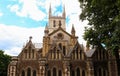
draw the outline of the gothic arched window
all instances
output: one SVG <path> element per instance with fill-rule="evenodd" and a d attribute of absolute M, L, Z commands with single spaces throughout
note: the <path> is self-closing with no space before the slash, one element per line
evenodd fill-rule
<path fill-rule="evenodd" d="M 51 76 L 51 72 L 52 71 L 48 70 L 48 75 L 46 76 Z"/>
<path fill-rule="evenodd" d="M 34 50 L 32 50 L 32 58 L 34 58 Z"/>
<path fill-rule="evenodd" d="M 66 48 L 67 47 L 63 46 L 63 54 L 66 55 Z"/>
<path fill-rule="evenodd" d="M 77 72 L 77 76 L 80 76 L 80 69 L 78 67 L 76 71 Z"/>
<path fill-rule="evenodd" d="M 54 19 L 53 21 L 53 27 L 57 26 L 56 25 L 56 21 Z"/>
<path fill-rule="evenodd" d="M 27 58 L 27 50 L 26 48 L 24 52 L 25 56 L 24 54 L 25 58 Z"/>
<path fill-rule="evenodd" d="M 34 69 L 33 74 L 33 76 L 36 76 L 36 71 Z"/>
<path fill-rule="evenodd" d="M 62 23 L 61 25 L 61 20 L 59 20 L 59 25 L 61 28 Z"/>
<path fill-rule="evenodd" d="M 107 73 L 107 72 L 104 68 L 103 72 L 103 76 L 108 76 L 106 75 Z"/>
<path fill-rule="evenodd" d="M 76 49 L 76 57 L 78 60 L 78 53 L 79 55 L 78 50 L 78 46 Z"/>
<path fill-rule="evenodd" d="M 60 69 L 59 72 L 58 76 L 62 76 L 62 71 Z"/>
<path fill-rule="evenodd" d="M 29 50 L 29 58 L 31 58 L 31 53 L 32 47 L 30 45 L 28 52 Z"/>
<path fill-rule="evenodd" d="M 63 44 L 59 43 L 59 48 L 62 49 L 62 45 Z"/>
<path fill-rule="evenodd" d="M 57 73 L 55 72 L 57 72 L 55 67 L 54 69 L 53 67 L 53 76 L 57 76 Z"/>
<path fill-rule="evenodd" d="M 72 72 L 72 76 L 75 76 L 75 73 L 73 69 Z"/>
<path fill-rule="evenodd" d="M 31 69 L 29 67 L 27 70 L 27 76 L 31 76 Z"/>
<path fill-rule="evenodd" d="M 22 70 L 22 75 L 20 76 L 25 76 L 25 72 L 26 71 Z"/>
<path fill-rule="evenodd" d="M 99 68 L 98 75 L 101 76 L 102 70 L 101 72 L 101 68 Z"/>
<path fill-rule="evenodd" d="M 85 76 L 85 70 L 82 70 L 82 76 Z"/>

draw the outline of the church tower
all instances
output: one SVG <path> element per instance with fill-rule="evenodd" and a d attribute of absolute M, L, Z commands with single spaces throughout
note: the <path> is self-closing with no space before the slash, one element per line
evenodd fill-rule
<path fill-rule="evenodd" d="M 62 27 L 65 31 L 66 29 L 66 24 L 65 26 L 66 17 L 65 6 L 63 7 L 63 11 L 62 16 L 53 16 L 51 10 L 51 6 L 50 4 L 49 13 L 49 23 L 48 27 L 49 33 L 50 33 L 55 30 L 59 27 Z"/>

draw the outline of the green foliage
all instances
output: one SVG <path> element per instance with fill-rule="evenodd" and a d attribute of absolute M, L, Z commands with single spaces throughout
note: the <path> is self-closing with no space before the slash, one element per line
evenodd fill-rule
<path fill-rule="evenodd" d="M 114 50 L 117 49 L 117 50 L 120 49 L 120 0 L 79 0 L 79 1 L 81 5 L 80 7 L 82 8 L 82 13 L 80 15 L 80 19 L 83 20 L 88 20 L 89 22 L 90 27 L 85 29 L 84 38 L 89 43 L 93 45 L 96 45 L 101 46 L 101 44 L 104 45 L 105 48 Z"/>
<path fill-rule="evenodd" d="M 12 58 L 8 55 L 4 54 L 4 53 L 1 49 L 0 51 L 0 76 L 7 76 L 7 72 L 8 64 L 10 63 L 11 59 Z"/>

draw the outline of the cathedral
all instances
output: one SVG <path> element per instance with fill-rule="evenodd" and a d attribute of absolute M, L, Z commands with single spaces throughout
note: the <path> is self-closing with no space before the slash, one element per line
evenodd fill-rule
<path fill-rule="evenodd" d="M 66 30 L 66 16 L 65 7 L 63 7 L 63 12 L 61 16 L 53 16 L 52 13 L 51 7 L 50 5 L 49 12 L 48 25 L 46 25 L 44 32 L 42 47 L 37 47 L 36 48 L 35 43 L 32 42 L 32 37 L 29 38 L 29 40 L 23 48 L 18 56 L 14 56 L 13 55 L 12 60 L 8 66 L 8 72 L 7 76 L 118 76 L 117 73 L 118 73 L 117 68 L 115 57 L 111 55 L 111 53 L 100 47 L 89 48 L 89 45 L 84 46 L 78 42 L 78 36 L 76 36 L 76 31 L 78 30 L 75 30 L 74 25 L 72 25 L 71 32 L 72 33 L 68 33 Z"/>

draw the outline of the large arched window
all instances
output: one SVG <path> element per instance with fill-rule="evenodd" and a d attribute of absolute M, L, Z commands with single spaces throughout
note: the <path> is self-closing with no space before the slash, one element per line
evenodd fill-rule
<path fill-rule="evenodd" d="M 101 72 L 101 68 L 99 68 L 98 75 L 99 76 L 101 76 L 102 70 Z"/>
<path fill-rule="evenodd" d="M 86 71 L 82 70 L 82 76 L 85 76 L 85 72 Z"/>
<path fill-rule="evenodd" d="M 99 76 L 97 74 L 98 70 L 96 69 L 95 69 L 95 65 L 94 67 L 95 71 L 94 69 L 94 76 Z"/>
<path fill-rule="evenodd" d="M 20 76 L 25 76 L 25 72 L 26 71 L 22 70 L 22 75 Z"/>
<path fill-rule="evenodd" d="M 49 74 L 46 76 L 51 76 L 51 71 L 49 69 L 47 74 Z"/>
<path fill-rule="evenodd" d="M 59 69 L 58 76 L 62 76 L 62 71 L 60 70 Z"/>
<path fill-rule="evenodd" d="M 67 47 L 63 46 L 63 54 L 66 55 L 66 48 Z"/>
<path fill-rule="evenodd" d="M 72 72 L 72 76 L 75 76 L 75 73 L 73 69 Z"/>
<path fill-rule="evenodd" d="M 103 72 L 103 76 L 107 76 L 106 73 L 107 75 L 107 70 L 104 69 Z"/>
<path fill-rule="evenodd" d="M 29 67 L 27 70 L 27 76 L 31 76 L 31 69 Z"/>
<path fill-rule="evenodd" d="M 33 76 L 36 76 L 36 70 L 33 71 Z"/>
<path fill-rule="evenodd" d="M 77 75 L 75 76 L 80 76 L 80 69 L 78 67 L 76 70 Z"/>
<path fill-rule="evenodd" d="M 57 76 L 57 73 L 55 72 L 57 72 L 55 67 L 54 69 L 53 67 L 53 76 Z"/>

